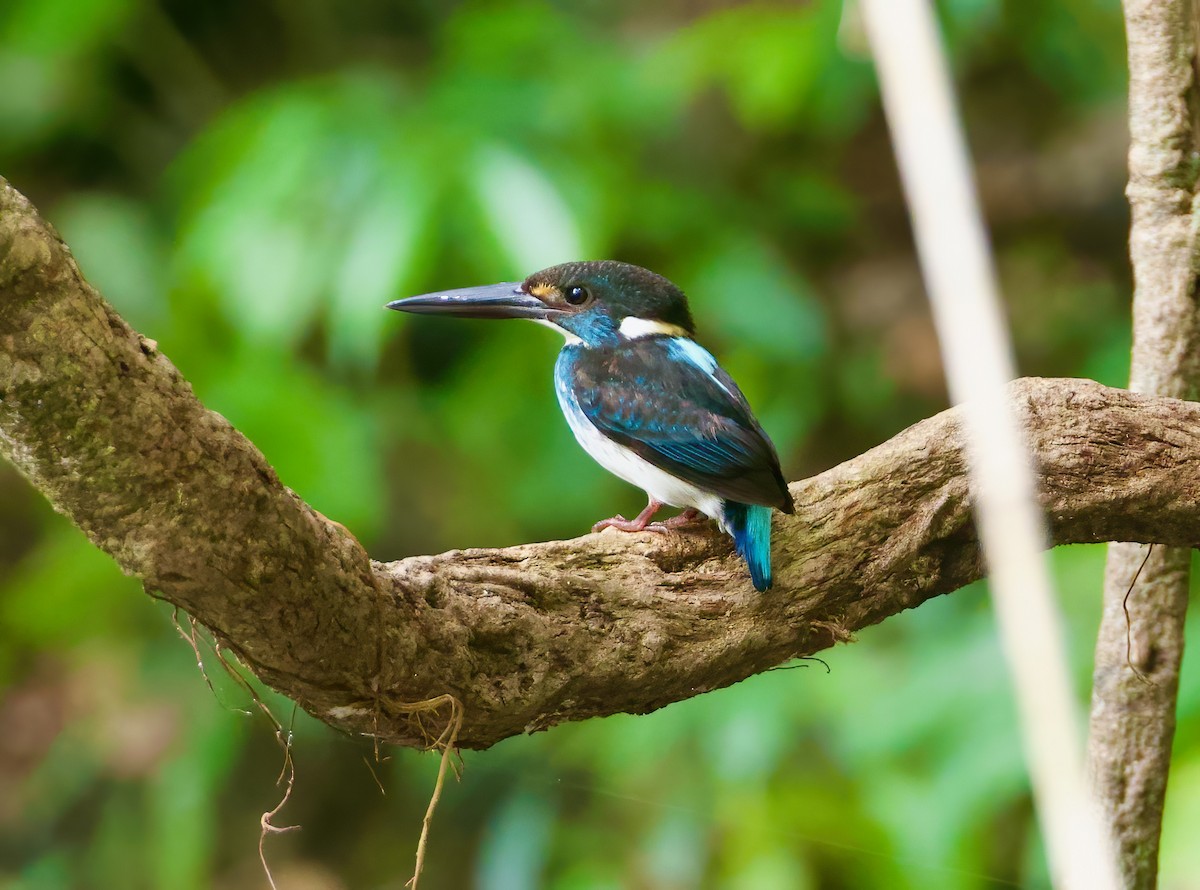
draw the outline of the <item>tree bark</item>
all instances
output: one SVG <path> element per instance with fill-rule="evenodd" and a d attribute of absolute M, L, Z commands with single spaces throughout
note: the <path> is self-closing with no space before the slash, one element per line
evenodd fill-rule
<path fill-rule="evenodd" d="M 964 474 L 959 416 L 955 409 L 923 421 L 869 452 L 791 488 L 797 513 L 775 519 L 776 587 L 756 594 L 728 539 L 711 529 L 660 536 L 608 532 L 572 540 L 373 563 L 355 539 L 284 487 L 257 449 L 218 415 L 205 409 L 156 345 L 133 332 L 83 280 L 67 249 L 22 196 L 0 179 L 0 450 L 56 506 L 152 593 L 190 612 L 262 679 L 332 726 L 405 745 L 424 746 L 428 737 L 406 705 L 450 693 L 463 704 L 460 745 L 476 748 L 566 721 L 621 712 L 641 713 L 732 683 L 791 658 L 820 651 L 865 627 L 981 577 L 981 567 Z M 1108 389 L 1090 381 L 1029 379 L 1014 384 L 1010 393 L 1037 459 L 1042 500 L 1056 543 L 1125 540 L 1194 546 L 1200 539 L 1200 405 Z"/>
<path fill-rule="evenodd" d="M 1198 262 L 1194 205 L 1200 143 L 1197 130 L 1196 17 L 1191 0 L 1125 0 L 1130 76 L 1130 179 L 1127 192 L 1132 211 L 1131 252 L 1135 283 L 1131 390 L 1152 395 L 1187 398 L 1195 396 L 1200 356 L 1200 323 L 1196 301 Z M 1123 885 L 1140 890 L 1156 886 L 1161 819 L 1170 761 L 1189 586 L 1191 551 L 1123 543 L 1110 546 L 1105 579 L 1103 616 L 1096 649 L 1089 745 L 1089 772 L 1116 844 Z"/>

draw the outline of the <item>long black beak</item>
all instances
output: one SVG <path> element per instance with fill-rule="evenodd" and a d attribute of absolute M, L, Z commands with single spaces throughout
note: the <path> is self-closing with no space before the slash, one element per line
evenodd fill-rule
<path fill-rule="evenodd" d="M 540 300 L 522 291 L 520 281 L 444 291 L 397 300 L 387 304 L 387 308 L 411 313 L 446 315 L 468 318 L 502 319 L 513 318 L 544 320 L 556 312 Z"/>

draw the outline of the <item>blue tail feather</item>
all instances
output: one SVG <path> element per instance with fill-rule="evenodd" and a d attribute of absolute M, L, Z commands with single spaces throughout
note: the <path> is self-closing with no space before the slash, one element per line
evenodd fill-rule
<path fill-rule="evenodd" d="M 749 505 L 727 500 L 724 512 L 725 523 L 735 541 L 735 548 L 745 561 L 749 569 L 753 586 L 760 592 L 772 587 L 772 579 L 770 546 L 771 540 L 771 507 Z"/>

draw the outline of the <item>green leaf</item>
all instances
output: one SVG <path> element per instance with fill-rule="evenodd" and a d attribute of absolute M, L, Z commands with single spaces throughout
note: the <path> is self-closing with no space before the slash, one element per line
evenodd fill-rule
<path fill-rule="evenodd" d="M 494 144 L 480 151 L 476 164 L 475 185 L 489 227 L 513 268 L 521 270 L 519 278 L 547 266 L 582 258 L 587 255 L 571 212 L 559 191 L 542 170 L 526 159 Z"/>

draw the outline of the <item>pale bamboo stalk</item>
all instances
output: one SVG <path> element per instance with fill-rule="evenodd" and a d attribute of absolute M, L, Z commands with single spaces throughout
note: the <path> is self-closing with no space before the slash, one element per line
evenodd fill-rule
<path fill-rule="evenodd" d="M 863 21 L 876 62 L 884 102 L 938 333 L 952 399 L 963 406 L 971 489 L 1004 652 L 1016 695 L 1022 739 L 1054 885 L 1079 890 L 1117 888 L 1113 855 L 1084 779 L 1079 709 L 1072 694 L 1061 624 L 1043 554 L 1047 536 L 1034 496 L 1033 474 L 1015 415 L 1002 390 L 1014 373 L 1008 334 L 945 57 L 929 0 L 862 0 Z"/>

